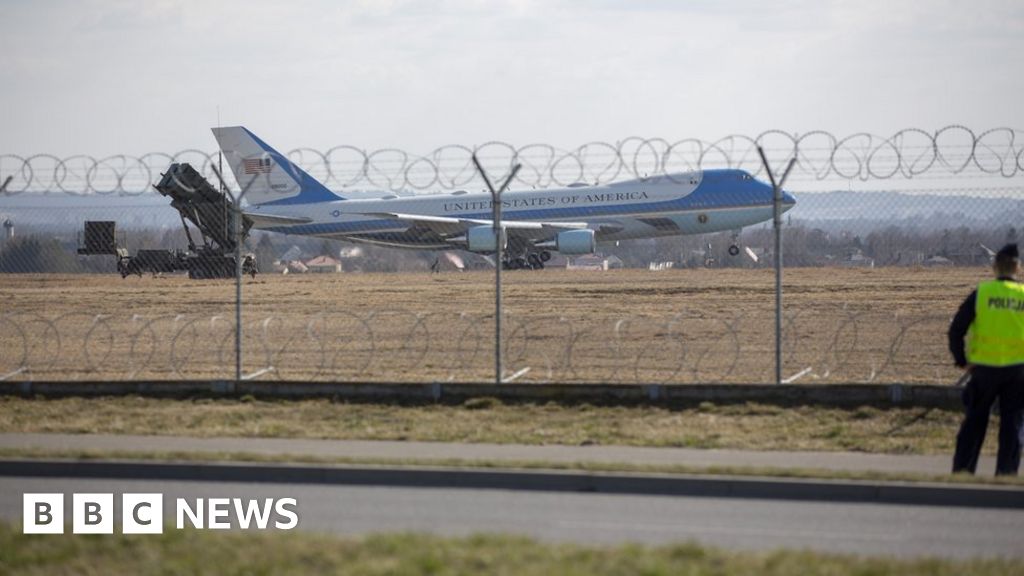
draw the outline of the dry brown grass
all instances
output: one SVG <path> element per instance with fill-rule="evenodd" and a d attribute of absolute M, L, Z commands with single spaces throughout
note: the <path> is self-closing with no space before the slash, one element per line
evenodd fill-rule
<path fill-rule="evenodd" d="M 816 450 L 885 453 L 950 454 L 961 415 L 957 412 L 922 408 L 879 409 L 866 406 L 850 410 L 813 407 L 781 407 L 755 404 L 721 405 L 706 403 L 690 408 L 577 406 L 567 407 L 552 403 L 506 405 L 494 399 L 460 406 L 433 405 L 409 406 L 337 403 L 326 400 L 274 401 L 212 399 L 168 400 L 135 397 L 88 399 L 30 400 L 0 396 L 0 432 L 148 434 L 211 437 L 274 437 L 538 444 L 666 446 L 760 450 Z"/>
<path fill-rule="evenodd" d="M 506 362 L 510 373 L 529 368 L 521 379 L 536 382 L 767 382 L 773 377 L 773 273 L 769 270 L 686 270 L 657 271 L 627 270 L 602 273 L 557 271 L 506 273 Z M 439 274 L 367 274 L 263 276 L 244 282 L 244 361 L 247 374 L 272 366 L 270 378 L 303 380 L 474 381 L 493 377 L 493 289 L 491 272 Z M 230 281 L 192 281 L 182 277 L 120 279 L 115 276 L 0 275 L 0 376 L 23 370 L 9 379 L 232 378 L 234 284 Z M 805 373 L 797 382 L 949 382 L 957 378 L 945 348 L 945 328 L 960 301 L 988 272 L 979 268 L 888 268 L 878 269 L 808 268 L 785 271 L 786 334 L 785 375 Z"/>

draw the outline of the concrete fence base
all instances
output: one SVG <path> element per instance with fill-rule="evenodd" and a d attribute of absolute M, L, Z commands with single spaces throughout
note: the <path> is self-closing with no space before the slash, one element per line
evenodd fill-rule
<path fill-rule="evenodd" d="M 205 396 L 229 398 L 247 396 L 282 399 L 329 398 L 346 401 L 379 402 L 460 403 L 473 398 L 495 398 L 504 402 L 538 402 L 673 405 L 707 403 L 738 403 L 751 402 L 782 405 L 850 406 L 867 405 L 928 407 L 955 409 L 961 407 L 960 388 L 944 385 L 856 384 L 802 385 L 737 384 L 623 385 L 615 384 L 534 384 L 430 383 L 426 384 L 253 381 L 219 381 L 42 382 L 20 382 L 0 383 L 0 394 L 27 397 L 89 397 L 134 395 L 150 397 L 182 397 Z"/>

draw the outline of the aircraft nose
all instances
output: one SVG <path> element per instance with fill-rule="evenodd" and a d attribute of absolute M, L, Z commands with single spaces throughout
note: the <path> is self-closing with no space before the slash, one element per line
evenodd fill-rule
<path fill-rule="evenodd" d="M 782 199 L 785 211 L 795 206 L 796 202 L 796 198 L 791 194 L 783 190 Z"/>

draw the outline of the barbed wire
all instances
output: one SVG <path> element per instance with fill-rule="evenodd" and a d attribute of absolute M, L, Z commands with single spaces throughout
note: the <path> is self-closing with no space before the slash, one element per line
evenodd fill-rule
<path fill-rule="evenodd" d="M 296 148 L 287 153 L 288 159 L 334 190 L 367 189 L 406 193 L 482 187 L 470 158 L 475 152 L 493 178 L 502 180 L 516 163 L 523 164 L 513 186 L 540 188 L 578 184 L 602 184 L 630 178 L 646 178 L 712 168 L 741 168 L 760 178 L 763 170 L 755 148 L 761 144 L 780 170 L 793 157 L 796 161 L 793 179 L 861 181 L 941 177 L 1010 178 L 1024 175 L 1024 131 L 1010 128 L 994 128 L 978 132 L 962 125 L 950 125 L 932 132 L 910 127 L 884 137 L 864 132 L 840 136 L 823 130 L 794 135 L 780 130 L 768 130 L 756 136 L 730 135 L 713 141 L 690 138 L 673 141 L 660 138 L 630 137 L 618 142 L 589 142 L 567 150 L 544 144 L 515 145 L 494 140 L 477 146 L 445 145 L 421 156 L 396 148 L 366 150 L 348 144 L 324 150 Z M 63 157 L 44 153 L 27 156 L 0 154 L 0 180 L 13 177 L 3 195 L 31 192 L 63 193 L 77 195 L 136 195 L 150 193 L 160 174 L 171 162 L 188 162 L 213 182 L 219 154 L 190 149 L 171 154 L 156 152 L 136 156 L 120 154 L 99 158 L 82 154 Z"/>
<path fill-rule="evenodd" d="M 683 383 L 747 383 L 772 381 L 773 349 L 765 327 L 772 325 L 767 311 L 712 319 L 700 313 L 681 312 L 658 316 L 628 315 L 608 321 L 556 316 L 507 316 L 504 349 L 507 378 L 533 383 L 560 382 L 660 384 Z M 484 381 L 491 377 L 493 347 L 488 341 L 494 316 L 413 312 L 399 308 L 362 313 L 330 312 L 319 314 L 271 315 L 243 321 L 243 353 L 245 377 L 290 381 Z M 233 377 L 234 327 L 232 315 L 116 316 L 75 312 L 53 317 L 28 312 L 0 315 L 0 380 L 75 380 L 212 379 Z M 957 378 L 942 339 L 949 317 L 936 315 L 885 315 L 839 308 L 827 310 L 800 310 L 785 315 L 785 374 L 787 382 L 947 383 Z"/>

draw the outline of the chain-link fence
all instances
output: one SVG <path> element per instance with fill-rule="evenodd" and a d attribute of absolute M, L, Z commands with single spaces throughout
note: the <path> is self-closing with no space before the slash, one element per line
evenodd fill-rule
<path fill-rule="evenodd" d="M 338 203 L 304 213 L 294 206 L 275 212 L 277 222 L 250 216 L 235 222 L 235 200 L 248 186 L 277 184 L 260 163 L 242 166 L 251 179 L 240 184 L 217 153 L 190 151 L 127 156 L 0 155 L 0 220 L 4 232 L 0 255 L 0 380 L 219 379 L 235 377 L 236 345 L 241 344 L 241 377 L 304 381 L 482 381 L 494 377 L 493 258 L 468 248 L 464 230 L 448 233 L 415 214 L 379 214 L 394 226 L 370 245 L 352 231 L 321 227 L 316 212 L 343 211 Z M 700 170 L 742 170 L 756 181 L 767 181 L 755 148 L 762 145 L 775 170 L 796 158 L 786 189 L 797 197 L 785 220 L 784 379 L 793 382 L 945 382 L 955 378 L 946 349 L 945 328 L 958 303 L 985 274 L 993 249 L 1017 239 L 1024 210 L 1024 132 L 1007 128 L 979 131 L 952 125 L 935 131 L 908 129 L 890 135 L 769 132 L 714 140 L 631 138 L 616 143 L 592 142 L 569 148 L 492 142 L 477 146 L 445 145 L 425 154 L 338 146 L 326 150 L 294 149 L 279 158 L 348 200 L 442 198 L 455 202 L 485 190 L 472 155 L 496 183 L 520 163 L 508 196 L 567 188 L 584 194 L 618 184 L 700 186 Z M 536 239 L 550 260 L 506 277 L 503 349 L 506 379 L 527 382 L 689 383 L 774 381 L 770 215 L 738 232 L 689 230 L 645 205 L 621 216 L 641 220 L 651 233 L 636 239 L 598 243 L 596 254 L 563 254 Z M 550 220 L 570 231 L 578 224 L 611 231 L 616 216 L 593 211 Z M 695 206 L 688 213 L 713 221 L 731 207 Z M 234 277 L 240 261 L 244 271 L 239 315 Z M 420 249 L 395 249 L 390 244 L 416 244 Z M 246 240 L 235 246 L 236 225 Z"/>

